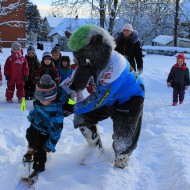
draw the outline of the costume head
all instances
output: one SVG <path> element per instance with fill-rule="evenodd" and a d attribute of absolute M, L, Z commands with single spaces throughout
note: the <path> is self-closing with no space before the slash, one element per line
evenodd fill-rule
<path fill-rule="evenodd" d="M 36 85 L 36 87 L 34 95 L 35 98 L 40 101 L 50 101 L 54 99 L 55 99 L 55 98 L 57 94 L 57 86 L 53 80 L 52 79 L 50 75 L 44 74 L 41 78 L 39 82 Z"/>
<path fill-rule="evenodd" d="M 74 59 L 76 59 L 78 64 L 72 83 L 70 87 L 72 89 L 76 91 L 83 90 L 87 84 L 89 80 L 89 79 L 92 75 L 96 81 L 97 76 L 106 66 L 111 55 L 112 50 L 115 48 L 115 43 L 113 38 L 107 31 L 102 28 L 95 25 L 86 25 L 81 27 L 73 33 L 72 34 L 69 39 L 69 46 L 72 51 L 73 51 Z"/>

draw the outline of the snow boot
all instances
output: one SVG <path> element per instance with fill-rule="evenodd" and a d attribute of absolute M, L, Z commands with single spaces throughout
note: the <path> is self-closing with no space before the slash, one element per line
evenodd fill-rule
<path fill-rule="evenodd" d="M 119 154 L 121 155 L 116 155 L 114 166 L 122 169 L 126 167 L 125 166 L 129 165 L 128 164 L 129 159 L 129 155 L 127 154 Z"/>
<path fill-rule="evenodd" d="M 5 100 L 9 103 L 13 103 L 13 100 L 8 98 Z"/>
<path fill-rule="evenodd" d="M 177 102 L 173 102 L 172 105 L 173 106 L 177 106 Z"/>
<path fill-rule="evenodd" d="M 39 173 L 39 172 L 35 170 L 27 177 L 29 178 L 22 178 L 22 181 L 29 186 L 32 186 L 37 182 Z"/>
<path fill-rule="evenodd" d="M 96 125 L 93 125 L 88 127 L 84 126 L 80 127 L 79 128 L 81 132 L 85 138 L 90 148 L 91 147 L 98 147 L 99 149 L 103 149 L 102 143 L 98 132 L 97 127 Z"/>
<path fill-rule="evenodd" d="M 179 101 L 179 104 L 183 104 L 183 101 Z"/>

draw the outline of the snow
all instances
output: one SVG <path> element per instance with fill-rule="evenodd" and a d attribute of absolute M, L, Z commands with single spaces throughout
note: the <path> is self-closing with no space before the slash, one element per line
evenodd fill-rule
<path fill-rule="evenodd" d="M 186 92 L 184 104 L 173 107 L 171 106 L 172 98 L 172 89 L 166 87 L 166 80 L 172 65 L 176 63 L 176 56 L 166 56 L 149 54 L 144 57 L 144 71 L 142 75 L 145 85 L 146 91 L 146 95 L 144 107 L 144 114 L 142 128 L 140 138 L 136 149 L 131 156 L 128 168 L 122 169 L 113 167 L 114 157 L 114 153 L 112 149 L 112 123 L 110 119 L 105 120 L 99 123 L 100 134 L 105 148 L 104 153 L 98 157 L 96 151 L 87 165 L 80 165 L 79 163 L 82 156 L 88 149 L 85 141 L 78 129 L 74 129 L 72 122 L 73 116 L 65 118 L 64 123 L 64 127 L 61 138 L 56 147 L 57 152 L 49 154 L 45 172 L 40 174 L 38 183 L 36 185 L 36 190 L 64 190 L 129 190 L 190 190 L 190 143 L 189 139 L 190 133 L 190 89 Z M 29 125 L 27 120 L 27 116 L 32 107 L 32 102 L 27 100 L 27 110 L 22 112 L 15 96 L 14 99 L 14 104 L 5 103 L 5 96 L 6 82 L 3 75 L 3 86 L 0 87 L 0 189 L 15 190 L 19 180 L 23 173 L 22 157 L 26 150 L 27 144 L 25 137 L 25 132 Z M 3 54 L 0 54 L 0 62 L 2 66 L 2 73 L 5 60 L 10 54 L 10 48 L 3 48 Z M 40 60 L 43 52 L 36 50 Z M 70 55 L 72 60 L 72 54 L 67 52 L 62 52 L 63 55 Z M 185 61 L 190 68 L 190 59 Z M 45 47 L 45 51 L 49 49 L 49 47 Z"/>

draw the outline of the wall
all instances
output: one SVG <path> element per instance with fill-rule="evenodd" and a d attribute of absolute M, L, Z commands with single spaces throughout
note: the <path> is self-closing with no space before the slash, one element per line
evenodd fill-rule
<path fill-rule="evenodd" d="M 6 1 L 1 1 L 0 3 L 3 10 L 3 7 L 7 7 L 8 5 L 20 2 L 21 6 L 19 6 L 15 9 L 9 13 L 8 13 L 5 15 L 1 15 L 1 13 L 0 12 L 1 21 L 0 28 L 2 44 L 3 47 L 10 47 L 12 41 L 19 41 L 17 42 L 21 43 L 22 47 L 25 47 L 26 33 L 26 0 L 10 0 Z M 17 23 L 12 21 L 18 21 Z M 7 23 L 9 24 L 4 24 Z M 2 24 L 3 22 L 3 26 Z"/>

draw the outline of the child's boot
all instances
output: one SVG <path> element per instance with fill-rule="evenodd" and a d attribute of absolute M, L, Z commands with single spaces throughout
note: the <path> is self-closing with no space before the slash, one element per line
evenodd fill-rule
<path fill-rule="evenodd" d="M 114 166 L 119 168 L 123 168 L 121 169 L 125 168 L 126 165 L 127 167 L 129 159 L 129 155 L 127 154 L 119 154 L 121 155 L 116 155 L 115 160 Z"/>
<path fill-rule="evenodd" d="M 172 105 L 172 106 L 176 106 L 177 104 L 177 102 L 173 102 Z"/>
<path fill-rule="evenodd" d="M 6 98 L 6 101 L 9 103 L 13 103 L 13 100 L 10 98 Z"/>
<path fill-rule="evenodd" d="M 179 101 L 179 104 L 183 104 L 183 101 Z"/>

